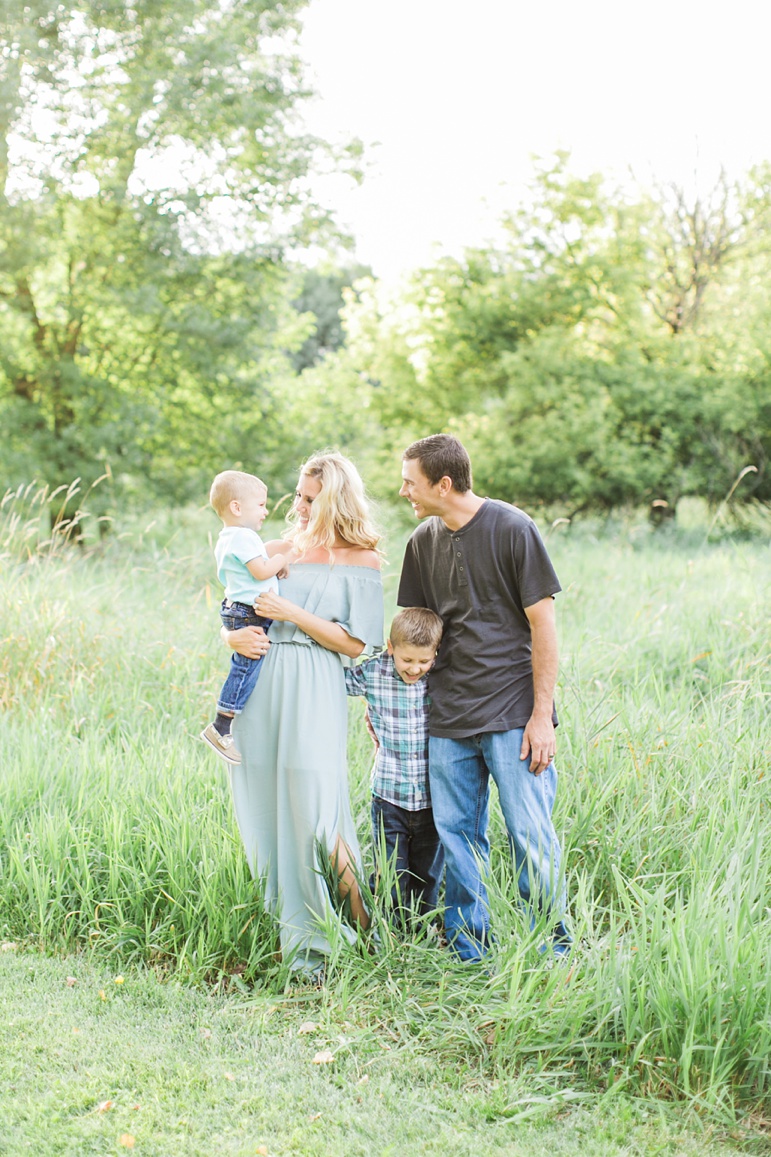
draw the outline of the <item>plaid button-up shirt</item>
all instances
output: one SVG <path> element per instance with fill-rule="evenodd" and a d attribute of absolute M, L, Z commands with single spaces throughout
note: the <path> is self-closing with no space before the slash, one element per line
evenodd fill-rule
<path fill-rule="evenodd" d="M 385 653 L 345 670 L 346 688 L 349 696 L 361 696 L 366 700 L 373 729 L 379 740 L 372 776 L 372 790 L 374 795 L 410 811 L 422 810 L 431 806 L 428 778 L 428 715 L 429 701 L 425 677 L 412 684 L 405 683 L 398 674 L 391 656 Z"/>

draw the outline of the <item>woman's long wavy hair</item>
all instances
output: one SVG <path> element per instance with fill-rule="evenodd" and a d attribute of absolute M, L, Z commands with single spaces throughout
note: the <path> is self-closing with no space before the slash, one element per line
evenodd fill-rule
<path fill-rule="evenodd" d="M 323 452 L 309 458 L 302 467 L 299 474 L 317 479 L 322 487 L 311 507 L 311 515 L 307 529 L 303 531 L 292 523 L 296 516 L 293 507 L 288 516 L 290 528 L 286 536 L 300 552 L 304 552 L 318 546 L 326 547 L 331 557 L 337 536 L 353 546 L 377 550 L 380 537 L 371 519 L 363 482 L 356 468 L 350 460 L 338 452 Z"/>

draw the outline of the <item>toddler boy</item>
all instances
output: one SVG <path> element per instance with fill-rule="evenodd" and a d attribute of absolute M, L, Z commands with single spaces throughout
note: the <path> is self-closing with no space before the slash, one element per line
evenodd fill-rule
<path fill-rule="evenodd" d="M 288 553 L 269 556 L 258 533 L 267 515 L 267 488 L 259 478 L 241 471 L 229 470 L 216 475 L 210 491 L 210 503 L 224 524 L 215 547 L 218 576 L 226 591 L 220 614 L 223 626 L 229 630 L 247 626 L 261 626 L 266 632 L 272 620 L 256 615 L 253 604 L 258 595 L 267 590 L 278 591 L 277 575 L 287 567 L 293 556 Z M 231 734 L 232 718 L 241 713 L 256 683 L 263 658 L 249 659 L 233 651 L 229 674 L 220 693 L 215 720 L 204 729 L 200 737 L 231 765 L 242 761 Z"/>
<path fill-rule="evenodd" d="M 430 609 L 415 607 L 399 611 L 392 622 L 386 652 L 345 670 L 347 695 L 366 699 L 370 723 L 378 744 L 372 776 L 372 813 L 373 837 L 376 850 L 383 839 L 388 857 L 393 858 L 398 886 L 392 899 L 397 910 L 414 910 L 423 915 L 437 907 L 444 856 L 433 818 L 428 779 L 428 698 L 425 676 L 434 663 L 442 634 L 442 619 Z"/>

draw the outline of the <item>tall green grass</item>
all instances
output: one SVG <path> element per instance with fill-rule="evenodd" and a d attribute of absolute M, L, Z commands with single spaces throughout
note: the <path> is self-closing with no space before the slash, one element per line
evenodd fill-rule
<path fill-rule="evenodd" d="M 502 1115 L 529 1114 L 534 1104 L 627 1092 L 688 1099 L 694 1106 L 729 1115 L 751 1106 L 771 1110 L 771 948 L 768 772 L 771 766 L 769 581 L 771 552 L 765 539 L 709 543 L 701 530 L 654 536 L 639 524 L 613 530 L 556 528 L 549 545 L 565 590 L 558 601 L 562 644 L 557 825 L 561 834 L 578 948 L 569 968 L 549 967 L 540 950 L 545 928 L 531 930 L 518 904 L 501 821 L 494 811 L 491 902 L 497 939 L 489 976 L 455 963 L 424 928 L 404 937 L 376 910 L 377 945 L 336 943 L 329 984 L 317 998 L 324 1007 L 370 1028 L 375 1051 L 385 1037 L 424 1060 L 427 1082 L 436 1063 L 527 1080 L 534 1102 L 500 1106 Z M 22 518 L 0 535 L 0 729 L 3 806 L 0 812 L 0 932 L 4 938 L 58 951 L 78 949 L 152 965 L 198 980 L 284 988 L 275 929 L 248 874 L 233 819 L 225 769 L 198 740 L 228 661 L 219 640 L 209 538 L 217 526 L 204 512 L 185 512 L 152 525 L 137 523 L 88 549 L 27 550 Z M 363 844 L 369 848 L 367 783 L 371 752 L 357 705 L 352 706 L 350 741 L 353 804 Z M 403 532 L 393 522 L 385 587 L 392 610 Z"/>

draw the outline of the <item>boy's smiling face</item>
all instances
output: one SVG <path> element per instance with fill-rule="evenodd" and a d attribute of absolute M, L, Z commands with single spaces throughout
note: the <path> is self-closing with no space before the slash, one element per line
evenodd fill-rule
<path fill-rule="evenodd" d="M 258 533 L 267 515 L 267 490 L 255 487 L 252 491 L 242 497 L 241 501 L 235 500 L 231 505 L 231 511 L 234 517 L 234 523 L 245 527 Z"/>
<path fill-rule="evenodd" d="M 426 675 L 435 662 L 436 654 L 431 648 L 415 646 L 410 644 L 398 644 L 394 646 L 389 638 L 387 645 L 388 653 L 393 657 L 395 668 L 402 681 L 409 684 L 413 684 Z"/>

